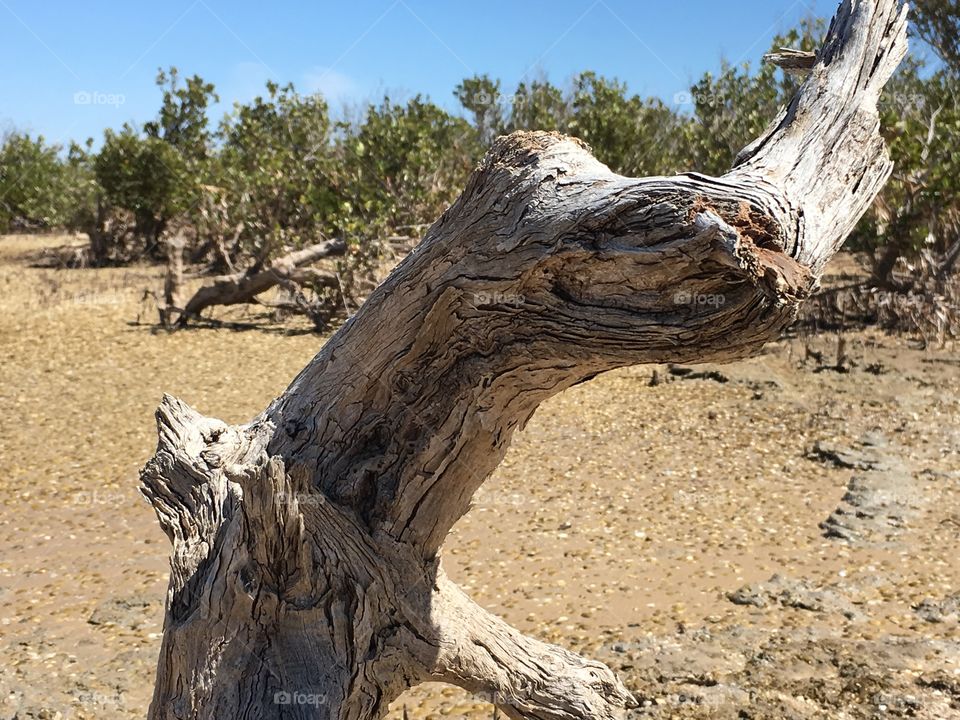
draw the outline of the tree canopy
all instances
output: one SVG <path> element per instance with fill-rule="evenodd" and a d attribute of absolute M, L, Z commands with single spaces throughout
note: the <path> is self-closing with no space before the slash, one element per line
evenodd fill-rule
<path fill-rule="evenodd" d="M 544 77 L 523 81 L 507 95 L 502 81 L 484 74 L 466 78 L 452 90 L 462 116 L 419 96 L 400 103 L 389 97 L 370 104 L 353 120 L 333 120 L 323 96 L 300 94 L 293 85 L 267 84 L 264 94 L 237 106 L 217 124 L 210 121 L 210 106 L 218 100 L 214 85 L 196 75 L 185 77 L 175 68 L 159 71 L 156 80 L 162 98 L 156 117 L 142 126 L 108 130 L 96 151 L 91 142 L 65 149 L 26 134 L 10 133 L 0 145 L 0 231 L 62 227 L 104 235 L 112 217 L 122 216 L 135 246 L 113 251 L 100 263 L 158 254 L 161 237 L 172 225 L 192 228 L 196 257 L 208 254 L 220 268 L 246 257 L 260 264 L 279 254 L 332 236 L 346 239 L 355 257 L 376 257 L 382 239 L 393 234 L 415 234 L 448 206 L 495 137 L 516 130 L 558 130 L 584 139 L 599 159 L 625 176 L 666 175 L 689 170 L 718 175 L 730 167 L 738 151 L 762 130 L 795 91 L 800 80 L 769 65 L 723 63 L 718 73 L 706 73 L 671 103 L 630 93 L 624 82 L 585 70 L 560 87 Z M 919 0 L 914 17 L 914 34 L 931 47 L 936 60 L 926 63 L 915 55 L 890 83 L 882 102 L 883 128 L 898 168 L 893 179 L 852 240 L 858 249 L 895 248 L 893 255 L 914 252 L 931 243 L 942 250 L 956 240 L 960 223 L 960 117 L 956 95 L 960 84 L 960 12 L 957 0 Z M 815 51 L 826 29 L 822 21 L 811 19 L 774 40 L 771 50 L 787 47 Z"/>

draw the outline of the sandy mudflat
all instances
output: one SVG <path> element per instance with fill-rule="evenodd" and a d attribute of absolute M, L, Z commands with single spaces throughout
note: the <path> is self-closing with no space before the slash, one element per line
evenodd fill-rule
<path fill-rule="evenodd" d="M 446 570 L 480 602 L 525 631 L 603 660 L 619 671 L 643 703 L 637 718 L 960 718 L 960 351 L 917 348 L 906 341 L 867 331 L 847 335 L 851 372 L 821 371 L 805 350 L 834 351 L 834 337 L 784 340 L 759 359 L 720 368 L 638 368 L 610 374 L 552 399 L 537 413 L 446 544 Z M 154 450 L 153 411 L 163 391 L 179 396 L 206 414 L 241 423 L 263 408 L 316 352 L 323 339 L 305 332 L 205 330 L 165 334 L 131 324 L 140 312 L 153 319 L 142 292 L 160 285 L 154 268 L 53 271 L 28 267 L 25 258 L 51 240 L 0 237 L 0 718 L 133 718 L 146 714 L 161 629 L 169 545 L 136 488 L 138 469 Z M 490 718 L 492 707 L 453 688 L 424 685 L 397 702 L 395 719 L 405 703 L 411 717 Z M 830 517 L 835 536 L 827 537 L 820 525 Z"/>

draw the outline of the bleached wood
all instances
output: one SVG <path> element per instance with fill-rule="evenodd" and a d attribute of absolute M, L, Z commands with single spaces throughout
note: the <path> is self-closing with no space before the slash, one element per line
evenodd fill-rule
<path fill-rule="evenodd" d="M 173 544 L 167 611 L 151 718 L 303 718 L 367 720 L 379 718 L 404 689 L 429 679 L 449 681 L 492 700 L 511 718 L 565 720 L 619 717 L 632 699 L 609 668 L 524 636 L 473 603 L 442 573 L 442 541 L 542 400 L 601 372 L 635 363 L 725 361 L 752 355 L 792 321 L 832 256 L 888 177 L 891 167 L 881 138 L 876 107 L 879 93 L 906 51 L 906 14 L 896 0 L 844 0 L 808 80 L 784 113 L 726 175 L 631 179 L 613 174 L 574 139 L 551 133 L 518 133 L 498 140 L 455 204 L 432 226 L 423 240 L 271 406 L 246 426 L 229 426 L 166 397 L 158 413 L 160 445 L 143 473 L 143 488 Z"/>

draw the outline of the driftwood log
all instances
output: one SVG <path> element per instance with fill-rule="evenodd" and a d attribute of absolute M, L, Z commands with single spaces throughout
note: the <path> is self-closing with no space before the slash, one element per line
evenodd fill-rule
<path fill-rule="evenodd" d="M 450 682 L 490 699 L 510 718 L 557 720 L 617 718 L 634 700 L 607 667 L 520 633 L 470 600 L 442 571 L 441 548 L 450 528 L 468 509 L 474 492 L 500 462 L 510 441 L 544 399 L 607 370 L 638 363 L 728 361 L 752 355 L 793 321 L 824 268 L 887 179 L 892 168 L 878 129 L 877 97 L 906 52 L 906 11 L 897 0 L 844 0 L 802 89 L 761 138 L 742 152 L 733 170 L 721 177 L 625 178 L 610 172 L 576 139 L 538 131 L 499 138 L 458 199 L 429 230 L 423 240 L 275 401 L 248 425 L 230 426 L 167 396 L 158 411 L 159 448 L 142 473 L 142 487 L 173 545 L 165 624 L 150 718 L 305 718 L 365 720 L 382 717 L 389 703 L 411 686 L 430 679 Z"/>

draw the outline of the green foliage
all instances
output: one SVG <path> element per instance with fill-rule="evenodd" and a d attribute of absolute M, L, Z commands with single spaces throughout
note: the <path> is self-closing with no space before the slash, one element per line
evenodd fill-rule
<path fill-rule="evenodd" d="M 89 233 L 95 227 L 97 216 L 97 207 L 101 192 L 101 187 L 97 179 L 94 164 L 95 157 L 91 152 L 93 141 L 89 138 L 83 146 L 72 142 L 65 159 L 61 163 L 63 182 L 61 201 L 63 209 L 56 224 L 66 228 L 82 230 Z"/>
<path fill-rule="evenodd" d="M 569 105 L 561 90 L 545 79 L 529 82 L 521 82 L 511 100 L 509 116 L 504 129 L 507 133 L 519 130 L 562 130 L 566 125 L 569 112 Z"/>
<path fill-rule="evenodd" d="M 721 174 L 731 167 L 739 151 L 760 135 L 797 90 L 799 81 L 768 64 L 763 65 L 753 74 L 749 64 L 733 65 L 724 60 L 719 75 L 706 73 L 691 89 L 689 98 L 694 105 L 694 122 L 688 125 L 687 141 L 697 170 L 712 174 Z M 800 27 L 774 39 L 771 50 L 787 47 L 810 51 L 819 47 L 824 29 L 823 22 L 815 20 L 805 20 Z"/>
<path fill-rule="evenodd" d="M 8 232 L 17 229 L 45 229 L 64 224 L 69 207 L 63 200 L 68 180 L 59 156 L 61 148 L 55 145 L 48 145 L 41 135 L 34 139 L 28 134 L 11 133 L 4 140 L 0 149 L 0 232 Z"/>
<path fill-rule="evenodd" d="M 166 72 L 160 71 L 155 82 L 163 90 L 161 107 L 157 119 L 146 124 L 142 133 L 127 123 L 119 132 L 106 129 L 103 146 L 92 162 L 104 205 L 110 209 L 130 212 L 135 220 L 136 232 L 142 239 L 144 250 L 156 254 L 160 235 L 174 217 L 183 215 L 193 219 L 201 200 L 201 191 L 209 169 L 211 142 L 207 113 L 210 102 L 216 100 L 213 86 L 195 75 L 182 84 L 176 67 Z"/>
<path fill-rule="evenodd" d="M 208 193 L 221 192 L 227 227 L 239 229 L 239 249 L 259 258 L 268 257 L 275 249 L 312 243 L 330 231 L 330 220 L 337 214 L 338 204 L 336 181 L 333 176 L 336 166 L 331 150 L 331 126 L 326 103 L 320 95 L 299 96 L 292 85 L 281 86 L 268 82 L 266 97 L 258 96 L 250 103 L 237 106 L 220 126 L 222 149 L 214 164 L 213 187 L 206 188 Z"/>
<path fill-rule="evenodd" d="M 210 146 L 211 135 L 208 125 L 207 111 L 210 103 L 218 101 L 214 85 L 206 82 L 200 76 L 195 75 L 187 79 L 185 85 L 180 82 L 179 72 L 175 66 L 166 71 L 160 70 L 156 78 L 156 85 L 163 89 L 162 103 L 157 120 L 145 124 L 144 129 L 147 136 L 160 139 L 178 150 L 182 157 L 189 161 L 201 161 L 207 157 Z"/>
<path fill-rule="evenodd" d="M 321 95 L 300 96 L 292 85 L 267 84 L 265 94 L 238 106 L 214 128 L 208 118 L 210 105 L 217 100 L 214 86 L 196 75 L 184 79 L 175 68 L 159 72 L 156 81 L 162 93 L 158 116 L 139 130 L 129 125 L 106 133 L 99 153 L 73 144 L 68 152 L 21 134 L 8 137 L 0 150 L 0 229 L 11 226 L 92 228 L 112 213 L 132 218 L 142 251 L 154 249 L 166 227 L 186 225 L 196 233 L 196 253 L 211 252 L 222 266 L 244 258 L 259 265 L 282 252 L 332 236 L 345 238 L 362 265 L 376 258 L 382 238 L 395 234 L 416 235 L 454 200 L 474 166 L 497 135 L 519 130 L 558 130 L 585 139 L 599 159 L 618 172 L 633 176 L 669 174 L 691 169 L 718 175 L 730 168 L 737 153 L 762 132 L 794 94 L 800 81 L 771 67 L 723 62 L 718 73 L 703 75 L 675 107 L 630 93 L 623 82 L 587 71 L 575 77 L 565 90 L 544 78 L 521 82 L 512 95 L 504 95 L 501 81 L 484 74 L 466 78 L 453 91 L 467 119 L 455 116 L 420 96 L 402 104 L 385 97 L 352 122 L 334 122 Z M 870 249 L 886 246 L 913 252 L 932 242 L 942 248 L 960 229 L 960 56 L 957 0 L 920 0 L 914 32 L 930 44 L 943 62 L 930 69 L 910 60 L 892 81 L 880 105 L 883 125 L 897 170 L 874 209 L 854 234 L 855 247 Z M 771 48 L 817 49 L 826 26 L 810 19 L 774 41 Z"/>
<path fill-rule="evenodd" d="M 127 210 L 133 213 L 139 229 L 150 244 L 155 242 L 168 220 L 189 207 L 191 196 L 191 182 L 186 162 L 173 146 L 156 137 L 142 135 L 128 124 L 119 132 L 106 130 L 104 143 L 94 162 L 96 178 L 108 206 Z"/>
<path fill-rule="evenodd" d="M 215 238 L 237 228 L 235 243 L 226 249 L 230 255 L 249 255 L 261 262 L 279 253 L 335 235 L 348 241 L 355 264 L 368 266 L 379 254 L 379 240 L 395 232 L 406 232 L 433 221 L 456 196 L 479 155 L 478 133 L 469 123 L 418 97 L 401 106 L 386 98 L 378 105 L 371 105 L 356 123 L 332 123 L 324 100 L 320 95 L 300 96 L 293 87 L 267 83 L 267 94 L 237 108 L 220 124 L 220 152 L 210 161 L 211 184 L 204 187 L 205 201 L 201 205 L 199 224 L 202 235 Z"/>
<path fill-rule="evenodd" d="M 895 169 L 872 211 L 858 227 L 850 243 L 855 249 L 881 250 L 875 271 L 878 281 L 889 284 L 896 259 L 901 256 L 912 256 L 925 247 L 941 254 L 960 239 L 960 4 L 955 0 L 917 0 L 913 8 L 914 33 L 927 43 L 941 62 L 931 69 L 920 59 L 909 57 L 885 89 L 880 106 L 882 125 Z"/>
<path fill-rule="evenodd" d="M 465 79 L 453 92 L 471 116 L 480 144 L 486 148 L 495 135 L 518 130 L 555 130 L 575 135 L 588 143 L 599 159 L 621 173 L 633 175 L 667 174 L 683 169 L 690 159 L 682 142 L 689 119 L 679 115 L 658 99 L 643 99 L 636 95 L 629 95 L 625 84 L 615 79 L 609 79 L 592 72 L 585 72 L 574 78 L 571 92 L 565 93 L 545 79 L 521 83 L 510 98 L 502 97 L 500 82 L 483 75 Z"/>
<path fill-rule="evenodd" d="M 954 75 L 960 72 L 960 2 L 956 0 L 916 0 L 911 3 L 912 17 L 915 31 L 937 54 Z"/>
<path fill-rule="evenodd" d="M 586 71 L 575 79 L 566 130 L 586 141 L 593 149 L 598 159 L 623 174 L 635 176 L 670 174 L 683 170 L 689 159 L 681 143 L 687 121 L 657 99 L 643 100 L 638 95 L 628 96 L 625 84 L 616 80 L 610 80 Z"/>
<path fill-rule="evenodd" d="M 504 113 L 501 103 L 501 83 L 499 79 L 493 80 L 486 74 L 465 79 L 455 88 L 454 95 L 465 109 L 472 114 L 473 126 L 476 130 L 479 140 L 484 146 L 489 145 L 498 134 L 502 133 L 505 125 Z"/>
<path fill-rule="evenodd" d="M 887 246 L 891 266 L 882 268 L 881 276 L 888 276 L 896 256 L 913 254 L 928 245 L 941 253 L 960 236 L 960 102 L 960 84 L 956 75 L 946 68 L 928 74 L 920 62 L 910 59 L 896 75 L 885 90 L 880 107 L 884 133 L 895 167 L 892 177 L 882 192 L 873 210 L 858 227 L 850 245 L 855 248 L 869 250 Z"/>
<path fill-rule="evenodd" d="M 433 221 L 457 196 L 474 164 L 478 150 L 476 132 L 466 121 L 417 96 L 404 105 L 395 104 L 386 97 L 381 104 L 369 106 L 363 122 L 357 127 L 343 126 L 339 149 L 343 156 L 345 176 L 341 185 L 342 203 L 339 224 L 348 236 L 368 237 L 372 233 L 427 224 Z"/>

